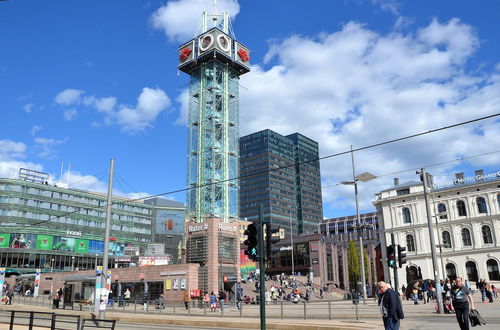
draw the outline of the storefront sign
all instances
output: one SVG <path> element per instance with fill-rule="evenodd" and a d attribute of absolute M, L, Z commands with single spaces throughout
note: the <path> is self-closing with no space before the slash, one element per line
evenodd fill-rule
<path fill-rule="evenodd" d="M 72 237 L 80 237 L 82 236 L 82 232 L 80 231 L 71 230 L 67 230 L 66 233 L 67 236 Z"/>
<path fill-rule="evenodd" d="M 174 279 L 173 281 L 173 285 L 172 286 L 174 290 L 178 290 L 179 288 L 179 281 L 178 279 Z"/>
<path fill-rule="evenodd" d="M 494 179 L 492 178 L 500 177 L 500 171 L 496 171 L 498 172 L 488 173 L 490 174 L 472 176 L 470 177 L 466 177 L 462 179 L 455 179 L 454 181 L 446 183 L 442 185 L 439 185 L 435 184 L 432 188 L 437 189 L 449 187 L 455 185 L 472 183 L 482 181 L 489 179 Z"/>
<path fill-rule="evenodd" d="M 204 224 L 202 225 L 198 225 L 190 226 L 189 225 L 188 230 L 191 234 L 192 232 L 207 231 L 208 229 L 208 224 Z"/>
<path fill-rule="evenodd" d="M 182 289 L 186 289 L 186 282 L 187 282 L 185 278 L 184 278 L 180 280 L 180 288 Z"/>
<path fill-rule="evenodd" d="M 178 272 L 160 272 L 160 276 L 173 276 L 186 275 L 187 273 L 188 272 L 180 271 Z"/>
<path fill-rule="evenodd" d="M 219 227 L 218 225 L 220 231 L 223 231 L 236 232 L 236 227 L 228 224 L 223 223 L 219 223 Z"/>
<path fill-rule="evenodd" d="M 312 260 L 312 264 L 318 264 L 319 263 L 319 259 L 317 258 L 313 258 Z"/>
<path fill-rule="evenodd" d="M 172 288 L 172 280 L 168 279 L 166 280 L 165 281 L 165 290 L 171 290 Z"/>

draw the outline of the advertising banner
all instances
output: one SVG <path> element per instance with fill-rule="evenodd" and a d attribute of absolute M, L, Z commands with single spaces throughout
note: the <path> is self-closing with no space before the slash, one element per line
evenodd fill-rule
<path fill-rule="evenodd" d="M 248 256 L 244 254 L 244 250 L 240 250 L 240 269 L 241 277 L 246 280 L 247 278 L 247 274 L 251 273 L 256 271 L 256 262 L 254 262 L 248 258 Z"/>
<path fill-rule="evenodd" d="M 75 238 L 66 237 L 62 237 L 56 236 L 53 241 L 53 250 L 60 251 L 74 251 L 75 249 Z"/>
<path fill-rule="evenodd" d="M 174 290 L 178 290 L 179 288 L 179 280 L 177 279 L 173 279 L 173 288 Z"/>
<path fill-rule="evenodd" d="M 184 212 L 180 211 L 157 211 L 156 232 L 158 234 L 171 234 L 184 235 L 184 226 L 185 222 L 184 217 Z"/>
<path fill-rule="evenodd" d="M 185 278 L 182 278 L 180 281 L 180 288 L 184 290 L 185 288 L 186 290 L 186 284 L 187 282 Z"/>
<path fill-rule="evenodd" d="M 82 239 L 75 239 L 75 252 L 82 253 L 88 253 L 89 251 L 89 244 L 88 240 Z"/>
<path fill-rule="evenodd" d="M 0 233 L 0 248 L 7 248 L 9 247 L 10 239 L 10 234 L 8 233 Z"/>
<path fill-rule="evenodd" d="M 37 235 L 36 246 L 37 249 L 42 250 L 52 250 L 53 244 L 53 236 L 45 235 Z"/>
<path fill-rule="evenodd" d="M 12 233 L 14 234 L 10 234 L 10 247 L 12 248 L 16 248 L 25 249 L 34 248 L 35 243 L 36 239 L 36 234 L 35 234 L 34 234 Z"/>
<path fill-rule="evenodd" d="M 88 252 L 92 254 L 102 254 L 104 250 L 104 242 L 102 241 L 93 240 L 89 240 L 88 244 Z"/>
<path fill-rule="evenodd" d="M 124 256 L 124 244 L 122 243 L 110 242 L 109 247 L 109 255 L 116 256 Z"/>
<path fill-rule="evenodd" d="M 170 279 L 166 279 L 168 280 L 165 280 L 165 290 L 171 290 L 172 288 L 172 281 Z"/>

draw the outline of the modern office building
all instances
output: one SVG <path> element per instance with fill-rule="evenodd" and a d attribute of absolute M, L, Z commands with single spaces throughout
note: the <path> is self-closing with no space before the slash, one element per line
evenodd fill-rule
<path fill-rule="evenodd" d="M 474 176 L 464 177 L 464 173 L 457 173 L 454 181 L 444 185 L 431 187 L 429 196 L 434 238 L 437 249 L 438 272 L 440 277 L 453 279 L 459 275 L 473 283 L 480 279 L 486 279 L 497 286 L 500 282 L 499 264 L 500 260 L 500 171 L 487 174 L 478 169 Z M 395 243 L 406 247 L 407 263 L 404 268 L 398 268 L 399 286 L 416 279 L 434 279 L 427 216 L 422 181 L 412 181 L 400 184 L 398 179 L 394 179 L 394 186 L 377 194 L 378 198 L 374 203 L 378 211 L 381 233 L 380 238 L 382 247 L 391 243 L 391 233 L 395 235 Z M 384 261 L 384 271 L 386 280 L 394 280 L 392 272 Z M 387 258 L 386 248 L 382 248 L 382 253 L 383 259 Z"/>
<path fill-rule="evenodd" d="M 187 194 L 186 219 L 187 224 L 186 259 L 187 263 L 199 263 L 199 289 L 210 292 L 222 289 L 231 289 L 239 278 L 239 240 L 237 220 L 239 213 L 238 189 L 239 185 L 237 180 L 239 167 L 238 139 L 239 133 L 239 77 L 250 70 L 250 50 L 234 39 L 228 12 L 210 14 L 204 10 L 202 17 L 198 36 L 179 47 L 179 69 L 190 76 L 188 130 L 188 154 L 187 185 L 190 189 Z M 222 282 L 223 277 L 228 282 Z"/>
<path fill-rule="evenodd" d="M 267 129 L 240 138 L 240 217 L 255 222 L 258 218 L 258 209 L 259 203 L 263 205 L 265 220 L 270 220 L 284 229 L 285 238 L 289 236 L 292 230 L 294 237 L 300 234 L 317 232 L 319 222 L 323 219 L 322 208 L 322 202 L 318 143 L 298 133 L 284 136 L 271 130 Z"/>
<path fill-rule="evenodd" d="M 43 271 L 58 270 L 77 270 L 94 269 L 96 264 L 101 264 L 104 246 L 104 230 L 106 215 L 107 195 L 76 189 L 70 189 L 49 185 L 46 181 L 32 182 L 26 179 L 0 179 L 0 264 L 14 272 L 31 273 L 38 269 Z M 147 243 L 151 242 L 154 207 L 143 203 L 131 202 L 118 197 L 113 197 L 112 225 L 109 253 L 109 267 L 114 268 L 116 259 L 124 256 L 125 247 L 138 246 L 142 252 Z"/>
<path fill-rule="evenodd" d="M 156 197 L 154 198 L 146 199 L 143 203 L 154 206 L 153 216 L 154 220 L 154 224 L 152 227 L 152 232 L 153 242 L 163 244 L 164 248 L 163 253 L 170 256 L 170 263 L 179 263 L 181 258 L 181 252 L 185 235 L 185 210 L 184 203 L 174 201 Z"/>

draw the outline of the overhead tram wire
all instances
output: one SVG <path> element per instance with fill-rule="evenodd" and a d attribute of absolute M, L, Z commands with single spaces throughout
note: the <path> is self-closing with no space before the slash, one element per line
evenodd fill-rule
<path fill-rule="evenodd" d="M 500 113 L 490 115 L 481 117 L 431 130 L 410 135 L 403 137 L 377 143 L 329 155 L 299 162 L 295 162 L 290 165 L 280 166 L 263 170 L 258 172 L 218 181 L 203 184 L 191 187 L 177 189 L 172 191 L 151 195 L 144 197 L 132 199 L 127 199 L 123 202 L 128 203 L 138 202 L 145 199 L 164 196 L 192 190 L 220 183 L 223 183 L 252 177 L 287 168 L 294 167 L 297 165 L 305 164 L 322 160 L 336 157 L 354 152 L 368 149 L 405 140 L 445 130 L 496 117 L 500 116 Z M 27 225 L 32 226 L 47 222 L 58 217 L 51 217 L 51 218 Z M 91 209 L 97 209 L 106 208 L 107 205 L 96 207 L 88 207 Z M 382 175 L 383 176 L 391 175 L 408 171 L 410 170 L 405 170 L 405 171 Z M 60 216 L 70 215 L 77 212 L 76 210 Z M 111 205 L 118 204 L 122 204 L 119 202 L 112 202 Z"/>

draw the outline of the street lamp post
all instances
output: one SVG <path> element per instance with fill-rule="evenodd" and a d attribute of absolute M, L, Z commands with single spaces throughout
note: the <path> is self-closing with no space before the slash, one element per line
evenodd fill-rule
<path fill-rule="evenodd" d="M 74 271 L 74 266 L 75 256 L 72 256 L 71 259 L 72 259 L 71 270 Z"/>
<path fill-rule="evenodd" d="M 53 276 L 53 271 L 55 259 L 53 257 L 51 260 L 51 279 L 52 277 L 51 281 L 50 296 L 51 298 L 53 295 L 53 282 L 54 282 L 53 278 L 54 274 Z"/>
<path fill-rule="evenodd" d="M 95 270 L 97 270 L 98 264 L 98 255 L 96 252 L 95 257 Z"/>
<path fill-rule="evenodd" d="M 353 149 L 351 144 L 351 157 L 352 165 L 353 181 L 344 181 L 340 184 L 347 185 L 353 185 L 355 190 L 355 200 L 356 210 L 357 226 L 358 230 L 360 251 L 361 267 L 361 278 L 362 286 L 363 304 L 366 304 L 367 295 L 366 286 L 365 266 L 364 259 L 363 233 L 363 227 L 361 223 L 359 208 L 359 203 L 357 182 L 359 181 L 366 182 L 376 178 L 373 174 L 366 172 L 356 176 L 355 171 L 355 166 Z"/>

